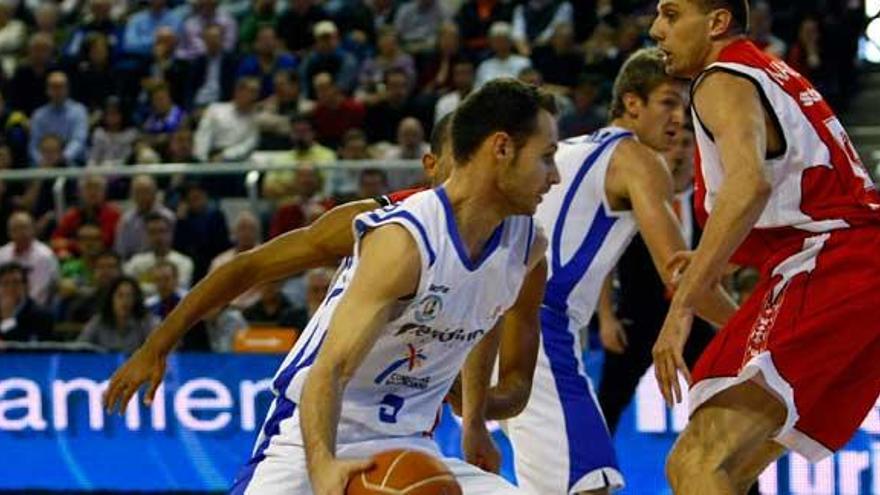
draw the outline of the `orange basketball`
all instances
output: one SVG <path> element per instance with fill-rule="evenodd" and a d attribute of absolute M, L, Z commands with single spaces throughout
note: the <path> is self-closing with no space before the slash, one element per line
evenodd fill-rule
<path fill-rule="evenodd" d="M 355 475 L 349 482 L 346 491 L 347 495 L 462 495 L 462 489 L 445 464 L 433 456 L 422 452 L 411 450 L 390 450 L 374 456 L 375 465 L 369 470 Z"/>

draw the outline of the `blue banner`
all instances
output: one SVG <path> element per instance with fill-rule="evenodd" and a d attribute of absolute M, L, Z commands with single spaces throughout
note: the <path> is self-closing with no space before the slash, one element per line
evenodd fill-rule
<path fill-rule="evenodd" d="M 250 453 L 270 401 L 270 379 L 281 360 L 280 356 L 197 354 L 173 356 L 169 363 L 168 376 L 152 407 L 135 406 L 124 416 L 105 416 L 100 402 L 105 381 L 124 359 L 115 355 L 67 354 L 4 354 L 0 372 L 0 489 L 117 490 L 225 490 Z M 814 466 L 795 455 L 785 458 L 772 467 L 761 479 L 762 492 L 770 494 L 880 494 L 880 404 L 873 409 L 853 441 L 834 457 Z M 645 376 L 633 404 L 624 415 L 615 441 L 628 486 L 622 493 L 644 495 L 670 493 L 663 478 L 663 460 L 675 437 L 685 424 L 685 408 L 666 409 L 649 374 Z M 436 441 L 447 455 L 459 455 L 459 429 L 454 417 L 445 410 Z M 511 447 L 496 424 L 494 434 L 505 456 L 504 475 L 514 480 Z"/>

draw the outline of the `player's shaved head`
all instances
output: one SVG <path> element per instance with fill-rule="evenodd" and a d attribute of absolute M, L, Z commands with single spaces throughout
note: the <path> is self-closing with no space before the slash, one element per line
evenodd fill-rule
<path fill-rule="evenodd" d="M 430 136 L 430 152 L 435 155 L 439 155 L 444 151 L 443 148 L 449 136 L 450 126 L 454 113 L 452 112 L 444 116 L 436 122 Z"/>
<path fill-rule="evenodd" d="M 749 32 L 749 4 L 748 0 L 688 0 L 697 5 L 702 11 L 707 13 L 714 10 L 726 10 L 730 12 L 731 18 L 728 33 L 732 35 L 743 34 Z"/>

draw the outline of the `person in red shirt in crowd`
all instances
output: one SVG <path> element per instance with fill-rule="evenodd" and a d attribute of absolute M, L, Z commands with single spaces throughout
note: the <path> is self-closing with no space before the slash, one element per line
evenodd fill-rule
<path fill-rule="evenodd" d="M 367 110 L 362 103 L 343 94 L 334 81 L 331 75 L 325 71 L 316 75 L 313 79 L 313 85 L 317 98 L 317 102 L 312 115 L 312 119 L 318 139 L 323 144 L 331 148 L 336 148 L 340 143 L 343 136 L 349 129 L 361 127 Z"/>
<path fill-rule="evenodd" d="M 119 209 L 106 201 L 106 179 L 101 176 L 87 176 L 80 180 L 79 187 L 80 205 L 69 208 L 62 217 L 51 236 L 51 245 L 57 256 L 62 259 L 66 258 L 77 252 L 76 233 L 79 227 L 86 223 L 95 223 L 101 228 L 103 245 L 108 249 L 114 245 L 116 227 L 121 215 Z"/>

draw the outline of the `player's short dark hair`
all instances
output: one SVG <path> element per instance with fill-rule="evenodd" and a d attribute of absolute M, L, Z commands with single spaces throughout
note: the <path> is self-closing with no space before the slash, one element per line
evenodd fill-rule
<path fill-rule="evenodd" d="M 706 12 L 718 9 L 728 10 L 731 14 L 731 22 L 729 34 L 733 35 L 744 34 L 749 31 L 749 0 L 691 0 Z"/>
<path fill-rule="evenodd" d="M 496 132 L 505 132 L 512 137 L 517 147 L 521 147 L 537 127 L 539 113 L 542 99 L 537 88 L 514 79 L 500 78 L 488 82 L 480 89 L 470 94 L 455 111 L 451 127 L 454 157 L 458 164 L 465 164 L 489 136 Z"/>
<path fill-rule="evenodd" d="M 443 150 L 443 145 L 448 137 L 454 112 L 450 112 L 439 119 L 434 126 L 430 136 L 430 152 L 435 155 L 440 155 Z"/>
<path fill-rule="evenodd" d="M 634 93 L 646 102 L 651 92 L 664 83 L 674 79 L 666 73 L 662 52 L 656 48 L 649 48 L 636 51 L 624 63 L 614 82 L 610 114 L 612 119 L 622 117 L 625 113 L 624 95 Z"/>

